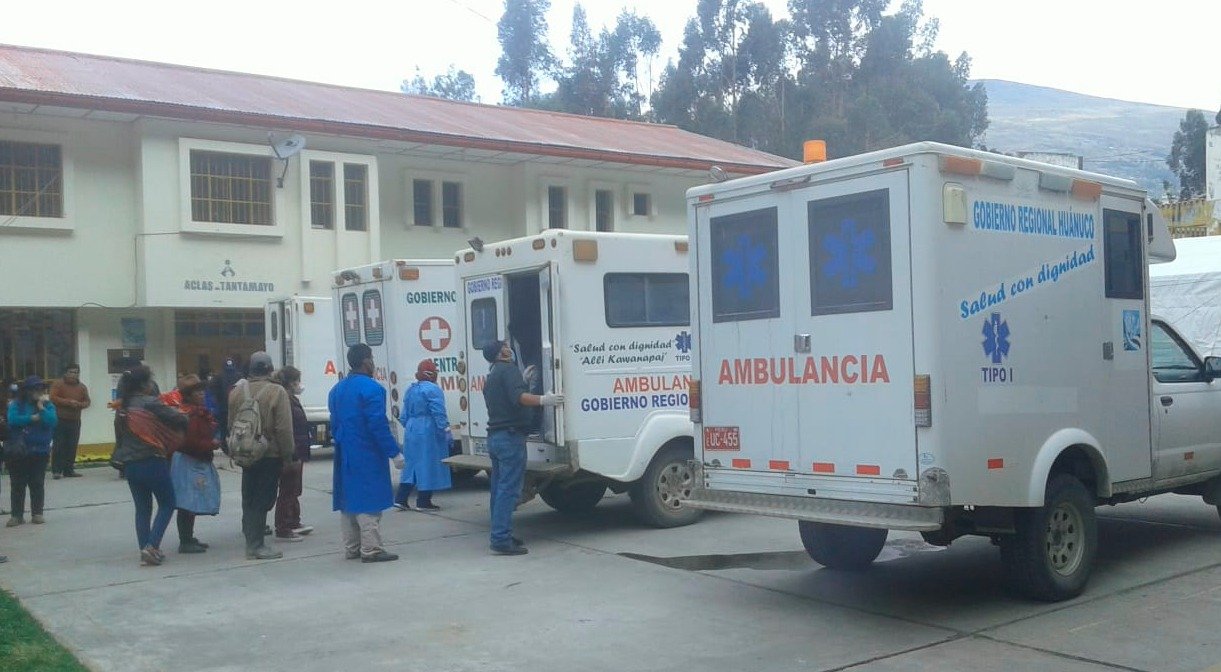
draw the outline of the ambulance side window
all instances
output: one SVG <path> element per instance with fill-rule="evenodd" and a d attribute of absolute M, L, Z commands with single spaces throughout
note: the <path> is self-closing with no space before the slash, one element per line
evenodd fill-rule
<path fill-rule="evenodd" d="M 271 340 L 275 341 L 279 340 L 278 329 L 278 312 L 272 312 L 270 316 L 271 330 Z M 278 311 L 278 306 L 275 310 Z"/>
<path fill-rule="evenodd" d="M 609 273 L 604 276 L 604 300 L 606 325 L 613 328 L 651 326 L 688 326 L 690 321 L 688 274 L 682 273 Z"/>
<path fill-rule="evenodd" d="M 1103 209 L 1106 297 L 1114 299 L 1143 299 L 1143 274 L 1142 233 L 1140 214 Z"/>
<path fill-rule="evenodd" d="M 713 323 L 777 318 L 780 314 L 779 287 L 778 214 L 776 206 L 757 210 L 713 217 L 710 224 Z"/>
<path fill-rule="evenodd" d="M 808 202 L 808 211 L 811 311 L 812 315 L 839 314 L 891 310 L 893 306 L 889 196 L 889 190 L 883 189 Z"/>
<path fill-rule="evenodd" d="M 496 299 L 491 297 L 472 300 L 470 308 L 471 320 L 470 318 L 472 345 L 480 350 L 485 345 L 498 339 L 498 321 Z"/>

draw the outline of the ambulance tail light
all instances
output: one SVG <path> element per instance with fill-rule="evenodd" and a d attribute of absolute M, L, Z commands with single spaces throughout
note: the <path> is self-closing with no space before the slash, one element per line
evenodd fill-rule
<path fill-rule="evenodd" d="M 919 374 L 914 377 L 914 411 L 915 427 L 932 427 L 931 391 L 931 376 L 927 374 Z"/>
<path fill-rule="evenodd" d="M 303 312 L 308 315 L 312 315 L 315 311 L 315 306 L 314 302 L 310 301 L 303 303 Z"/>
<path fill-rule="evenodd" d="M 698 424 L 702 423 L 701 388 L 701 384 L 699 380 L 692 380 L 689 384 L 688 394 L 689 400 L 689 413 L 691 422 Z"/>
<path fill-rule="evenodd" d="M 420 279 L 420 269 L 417 267 L 404 266 L 399 268 L 398 274 L 401 281 L 414 281 Z"/>

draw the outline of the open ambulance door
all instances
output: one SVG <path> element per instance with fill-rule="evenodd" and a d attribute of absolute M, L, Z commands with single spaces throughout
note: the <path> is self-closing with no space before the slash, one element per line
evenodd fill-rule
<path fill-rule="evenodd" d="M 467 386 L 468 394 L 465 408 L 468 433 L 472 441 L 472 453 L 487 455 L 486 445 L 488 413 L 483 394 L 484 385 L 490 366 L 482 356 L 482 348 L 490 342 L 505 338 L 507 309 L 506 284 L 504 277 L 498 274 L 468 278 L 463 284 L 463 316 L 467 341 L 463 349 L 468 353 Z"/>
<path fill-rule="evenodd" d="M 539 297 L 540 303 L 541 337 L 540 379 L 543 384 L 542 392 L 562 393 L 562 379 L 559 353 L 556 344 L 560 342 L 560 322 L 558 318 L 559 294 L 559 268 L 557 262 L 551 261 L 548 266 L 539 271 Z M 541 435 L 546 442 L 559 446 L 564 446 L 564 427 L 562 407 L 544 407 L 542 415 Z"/>

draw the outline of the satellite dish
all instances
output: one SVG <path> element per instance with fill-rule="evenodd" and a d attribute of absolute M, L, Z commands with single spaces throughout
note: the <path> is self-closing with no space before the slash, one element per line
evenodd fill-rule
<path fill-rule="evenodd" d="M 728 173 L 721 167 L 717 165 L 712 165 L 709 171 L 710 178 L 718 183 L 723 182 L 729 179 Z"/>
<path fill-rule="evenodd" d="M 301 151 L 306 146 L 306 140 L 304 136 L 295 133 L 283 139 L 277 140 L 273 134 L 269 133 L 268 139 L 277 158 L 281 160 L 285 160 Z"/>
<path fill-rule="evenodd" d="M 268 133 L 268 140 L 277 159 L 283 161 L 283 168 L 277 180 L 277 188 L 283 188 L 284 184 L 284 178 L 288 169 L 288 159 L 298 153 L 305 147 L 306 141 L 303 135 L 295 133 L 285 138 L 277 140 L 274 133 Z"/>

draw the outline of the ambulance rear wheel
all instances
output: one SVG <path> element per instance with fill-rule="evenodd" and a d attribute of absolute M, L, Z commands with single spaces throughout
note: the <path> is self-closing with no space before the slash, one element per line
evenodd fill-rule
<path fill-rule="evenodd" d="M 695 486 L 695 473 L 690 463 L 694 458 L 693 447 L 689 444 L 672 442 L 661 449 L 653 459 L 643 476 L 631 487 L 629 494 L 636 514 L 642 522 L 657 528 L 669 528 L 692 524 L 702 516 L 703 511 L 686 506 L 683 501 L 690 496 Z"/>
<path fill-rule="evenodd" d="M 586 481 L 573 484 L 551 483 L 539 493 L 546 504 L 558 512 L 568 514 L 588 513 L 601 501 L 606 491 L 606 484 L 600 481 Z"/>
<path fill-rule="evenodd" d="M 884 546 L 888 533 L 886 529 L 865 528 L 807 521 L 798 521 L 800 537 L 809 556 L 816 562 L 831 569 L 848 570 L 858 570 L 869 566 L 878 556 Z"/>
<path fill-rule="evenodd" d="M 1047 484 L 1044 507 L 1015 510 L 1015 535 L 1001 539 L 1000 548 L 1008 582 L 1013 590 L 1025 596 L 1040 601 L 1053 602 L 1074 598 L 1083 592 L 1091 572 L 1097 549 L 1097 531 L 1094 499 L 1090 491 L 1075 477 L 1061 473 L 1052 476 Z"/>

